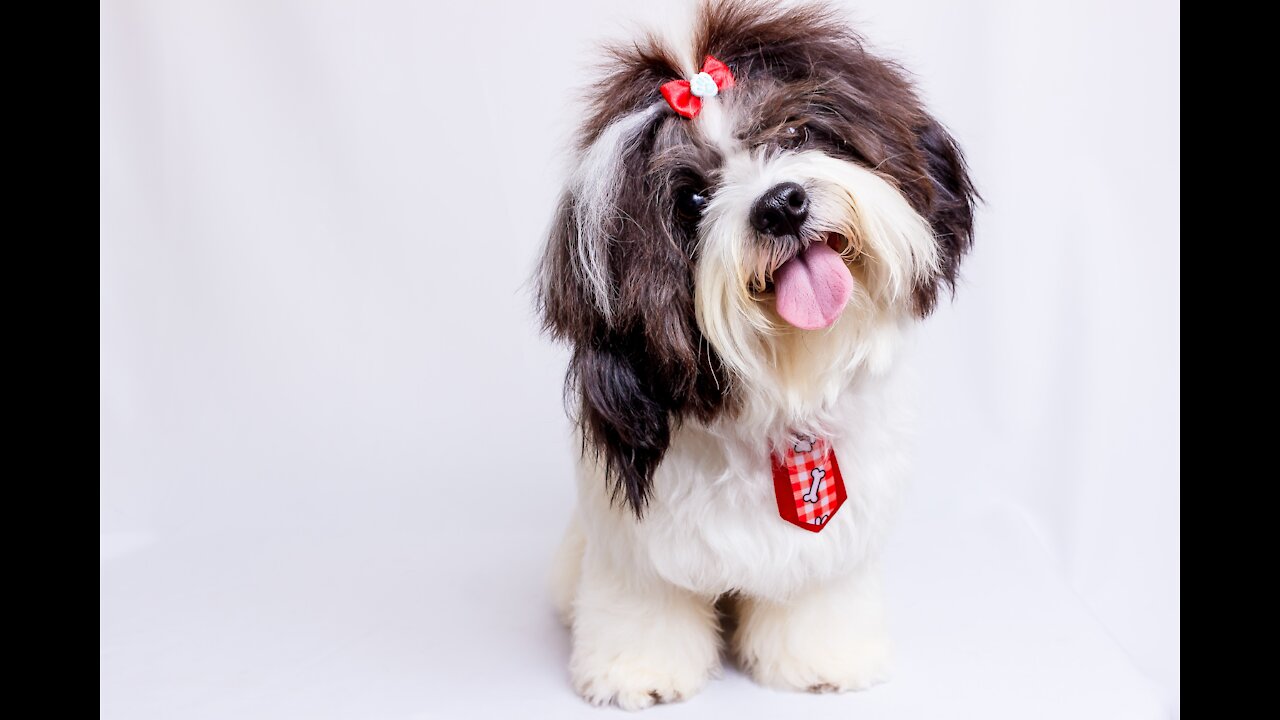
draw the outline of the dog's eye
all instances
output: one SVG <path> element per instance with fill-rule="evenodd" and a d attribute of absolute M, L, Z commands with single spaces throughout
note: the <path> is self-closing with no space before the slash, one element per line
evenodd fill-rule
<path fill-rule="evenodd" d="M 809 140 L 809 132 L 806 126 L 802 124 L 787 125 L 783 130 L 778 144 L 784 149 L 793 150 L 801 147 Z"/>
<path fill-rule="evenodd" d="M 677 190 L 675 197 L 675 210 L 683 220 L 695 222 L 699 219 L 709 199 L 705 191 L 686 186 Z"/>

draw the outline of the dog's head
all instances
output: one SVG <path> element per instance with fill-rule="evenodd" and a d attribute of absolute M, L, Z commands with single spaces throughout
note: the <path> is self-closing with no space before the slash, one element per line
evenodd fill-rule
<path fill-rule="evenodd" d="M 832 10 L 817 4 L 779 10 L 763 3 L 733 1 L 701 6 L 691 40 L 680 46 L 653 37 L 607 50 L 590 111 L 577 136 L 576 163 L 556 214 L 540 271 L 540 302 L 548 330 L 573 346 L 569 383 L 579 400 L 584 442 L 601 455 L 616 492 L 639 514 L 645 504 L 654 470 L 668 448 L 673 425 L 689 418 L 711 424 L 727 417 L 771 442 L 789 432 L 822 433 L 825 409 L 859 368 L 873 369 L 885 360 L 904 321 L 930 313 L 941 291 L 954 285 L 959 261 L 971 244 L 974 193 L 962 154 L 947 131 L 927 113 L 901 68 L 872 54 Z"/>

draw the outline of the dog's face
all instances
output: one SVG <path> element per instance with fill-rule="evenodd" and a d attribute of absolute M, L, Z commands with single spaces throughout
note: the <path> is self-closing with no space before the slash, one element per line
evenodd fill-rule
<path fill-rule="evenodd" d="M 609 50 L 592 110 L 579 133 L 577 164 L 562 198 L 542 262 L 540 299 L 548 329 L 574 346 L 569 380 L 580 401 L 584 441 L 601 454 L 616 490 L 638 514 L 643 508 L 654 470 L 668 447 L 673 422 L 730 420 L 771 442 L 792 431 L 823 432 L 823 408 L 858 369 L 883 360 L 905 319 L 928 314 L 942 289 L 954 285 L 959 260 L 971 243 L 974 192 L 960 152 L 950 135 L 926 112 L 900 68 L 867 52 L 858 37 L 821 5 L 779 10 L 760 4 L 732 2 L 705 6 L 684 48 L 654 38 Z M 676 113 L 659 90 L 668 81 L 693 78 L 708 55 L 729 66 L 734 85 L 704 100 L 692 119 Z"/>

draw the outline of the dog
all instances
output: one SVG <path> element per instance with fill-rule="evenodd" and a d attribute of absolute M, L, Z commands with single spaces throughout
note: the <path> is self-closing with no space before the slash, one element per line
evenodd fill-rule
<path fill-rule="evenodd" d="M 955 288 L 959 263 L 972 244 L 975 189 L 957 141 L 926 109 L 904 70 L 873 53 L 834 9 L 820 3 L 790 6 L 734 0 L 698 6 L 691 33 L 677 40 L 651 35 L 601 50 L 565 184 L 537 271 L 538 305 L 547 332 L 572 349 L 565 388 L 583 450 L 577 465 L 577 507 L 554 566 L 554 600 L 573 633 L 569 672 L 575 689 L 589 702 L 637 709 L 690 697 L 720 670 L 723 634 L 738 664 L 763 685 L 814 692 L 862 690 L 886 678 L 889 659 L 877 558 L 907 464 L 905 432 L 911 404 L 904 397 L 898 355 L 910 328 Z"/>

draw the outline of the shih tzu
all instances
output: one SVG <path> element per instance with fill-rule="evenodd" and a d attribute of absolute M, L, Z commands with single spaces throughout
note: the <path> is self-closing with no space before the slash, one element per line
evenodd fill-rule
<path fill-rule="evenodd" d="M 890 649 L 883 624 L 877 555 L 906 462 L 896 357 L 907 329 L 955 284 L 958 263 L 971 245 L 975 192 L 957 143 L 925 109 L 902 68 L 872 54 L 832 8 L 809 4 L 787 7 L 737 0 L 701 5 L 689 37 L 676 41 L 652 36 L 608 49 L 600 63 L 596 94 L 576 137 L 574 168 L 562 194 L 539 269 L 539 303 L 548 332 L 572 347 L 568 383 L 583 448 L 577 471 L 578 508 L 556 563 L 555 598 L 572 629 L 571 678 L 588 701 L 632 709 L 689 697 L 720 668 L 721 622 L 732 627 L 728 643 L 739 664 L 765 685 L 811 691 L 856 691 L 884 679 Z"/>

